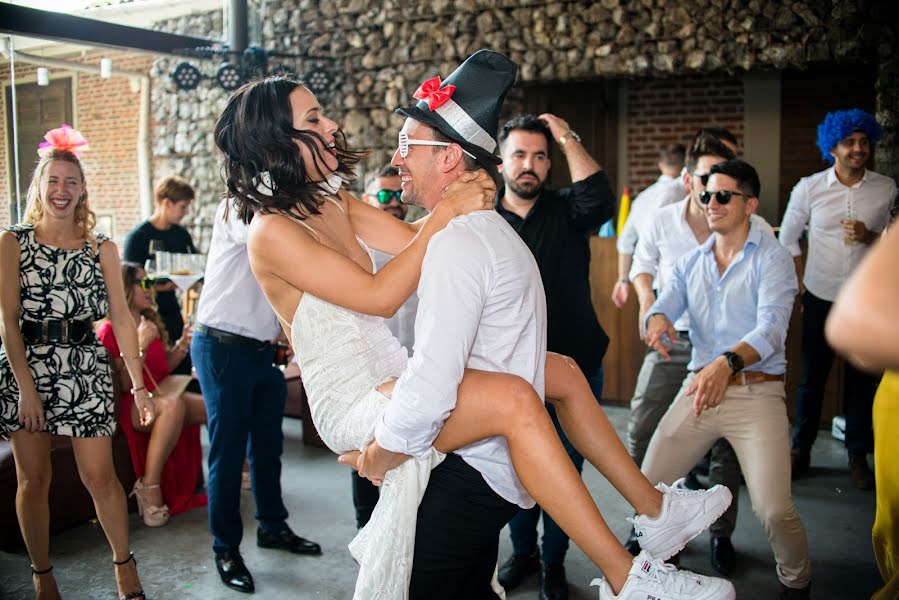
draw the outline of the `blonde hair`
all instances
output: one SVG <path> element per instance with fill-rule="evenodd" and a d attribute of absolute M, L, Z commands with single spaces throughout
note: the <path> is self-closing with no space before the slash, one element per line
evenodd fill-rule
<path fill-rule="evenodd" d="M 127 305 L 131 307 L 134 295 L 134 284 L 139 283 L 136 279 L 137 273 L 144 268 L 136 263 L 123 261 L 121 265 L 121 271 Z M 155 293 L 151 293 L 151 301 L 152 307 L 142 311 L 141 315 L 145 317 L 153 323 L 158 329 L 160 340 L 167 351 L 170 349 L 170 342 L 168 334 L 164 324 L 157 310 L 155 302 Z"/>
<path fill-rule="evenodd" d="M 58 160 L 71 163 L 77 167 L 83 184 L 85 182 L 84 171 L 80 160 L 74 153 L 64 150 L 54 149 L 40 159 L 36 167 L 27 192 L 27 200 L 25 213 L 23 219 L 24 223 L 35 225 L 40 222 L 44 214 L 44 200 L 41 196 L 41 181 L 50 163 Z M 95 252 L 97 248 L 96 237 L 93 232 L 96 222 L 96 217 L 88 204 L 88 195 L 86 187 L 83 194 L 79 199 L 74 212 L 74 220 L 79 237 L 91 243 L 92 248 Z"/>

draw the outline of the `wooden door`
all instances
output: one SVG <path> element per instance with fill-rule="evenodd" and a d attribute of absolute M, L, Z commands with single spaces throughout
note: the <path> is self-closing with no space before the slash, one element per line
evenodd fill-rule
<path fill-rule="evenodd" d="M 36 166 L 37 156 L 36 151 L 46 132 L 51 129 L 59 127 L 63 123 L 73 125 L 72 79 L 68 78 L 52 79 L 49 86 L 39 86 L 35 83 L 17 84 L 16 89 L 19 187 L 24 210 L 25 195 Z M 11 116 L 8 116 L 6 125 L 8 145 L 9 169 L 9 196 L 10 223 L 16 222 L 16 203 L 15 164 L 12 158 L 16 149 Z M 12 115 L 12 93 L 9 85 L 6 85 L 6 114 Z"/>
<path fill-rule="evenodd" d="M 610 178 L 614 179 L 617 169 L 617 84 L 613 81 L 598 81 L 592 82 L 545 84 L 523 86 L 523 102 L 526 112 L 537 115 L 548 112 L 564 119 L 580 136 L 585 149 L 600 163 Z M 552 167 L 547 182 L 548 187 L 555 188 L 567 186 L 571 181 L 564 156 L 556 144 L 551 154 Z"/>

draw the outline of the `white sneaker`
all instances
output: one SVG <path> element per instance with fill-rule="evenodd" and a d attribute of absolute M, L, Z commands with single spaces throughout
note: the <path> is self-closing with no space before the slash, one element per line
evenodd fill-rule
<path fill-rule="evenodd" d="M 730 582 L 723 579 L 707 577 L 687 571 L 678 571 L 677 568 L 658 559 L 653 559 L 644 551 L 634 559 L 625 584 L 616 597 L 606 580 L 594 579 L 590 584 L 599 586 L 599 600 L 736 600 L 736 593 L 734 587 Z"/>
<path fill-rule="evenodd" d="M 729 489 L 721 485 L 717 485 L 707 490 L 695 491 L 678 487 L 682 480 L 678 480 L 670 487 L 661 483 L 657 487 L 663 494 L 662 508 L 659 517 L 653 518 L 642 515 L 626 519 L 634 525 L 635 534 L 642 549 L 649 553 L 651 557 L 665 561 L 683 549 L 687 543 L 717 520 L 728 508 L 733 498 Z"/>

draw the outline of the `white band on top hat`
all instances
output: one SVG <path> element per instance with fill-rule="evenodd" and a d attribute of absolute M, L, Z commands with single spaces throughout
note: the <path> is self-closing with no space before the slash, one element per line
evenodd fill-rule
<path fill-rule="evenodd" d="M 463 108 L 451 99 L 447 99 L 443 104 L 432 111 L 439 115 L 456 131 L 468 142 L 480 147 L 488 152 L 492 154 L 497 146 L 496 141 L 473 119 L 467 114 Z"/>

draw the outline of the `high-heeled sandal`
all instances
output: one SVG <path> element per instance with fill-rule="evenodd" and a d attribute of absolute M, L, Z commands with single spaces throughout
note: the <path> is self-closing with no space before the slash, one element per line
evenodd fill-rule
<path fill-rule="evenodd" d="M 146 596 L 143 590 L 129 593 L 121 597 L 121 600 L 146 600 Z M 136 560 L 133 553 L 129 553 L 129 557 L 121 561 L 112 561 L 115 566 L 123 566 L 130 562 L 134 563 L 136 570 Z"/>
<path fill-rule="evenodd" d="M 53 566 L 52 565 L 45 569 L 39 570 L 35 569 L 32 563 L 31 570 L 34 577 L 39 578 L 43 576 L 51 574 L 53 570 Z M 57 589 L 57 593 L 56 597 L 59 598 L 59 594 Z M 35 581 L 36 593 L 37 591 L 37 584 Z M 43 591 L 39 592 L 43 594 Z"/>
<path fill-rule="evenodd" d="M 170 515 L 168 506 L 164 504 L 160 506 L 151 505 L 145 496 L 146 491 L 161 487 L 157 484 L 151 485 L 144 485 L 141 477 L 135 483 L 129 496 L 134 496 L 137 501 L 139 514 L 147 527 L 158 527 L 163 526 L 168 522 Z"/>

